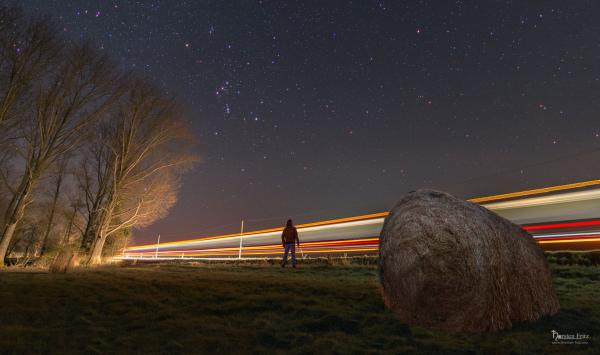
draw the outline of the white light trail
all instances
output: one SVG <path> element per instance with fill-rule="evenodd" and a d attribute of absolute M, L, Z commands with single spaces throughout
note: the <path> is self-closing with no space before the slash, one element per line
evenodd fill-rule
<path fill-rule="evenodd" d="M 519 200 L 499 202 L 483 204 L 481 205 L 484 207 L 491 210 L 500 210 L 516 208 L 540 206 L 554 204 L 558 204 L 581 201 L 600 199 L 600 189 L 596 189 L 592 190 L 571 192 L 548 196 L 534 197 Z"/>

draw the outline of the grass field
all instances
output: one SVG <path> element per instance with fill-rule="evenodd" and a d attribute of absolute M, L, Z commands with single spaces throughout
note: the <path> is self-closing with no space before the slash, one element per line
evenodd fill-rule
<path fill-rule="evenodd" d="M 124 267 L 114 266 L 87 269 L 64 275 L 26 269 L 0 271 L 0 353 L 230 353 L 487 353 L 600 353 L 600 268 L 596 266 L 553 266 L 554 278 L 562 309 L 558 315 L 545 318 L 536 323 L 518 323 L 512 330 L 485 334 L 442 334 L 404 325 L 384 308 L 378 289 L 376 267 L 372 265 L 346 265 L 310 264 L 296 270 L 268 265 L 226 265 L 222 264 L 178 265 L 141 265 Z M 578 332 L 589 334 L 591 339 L 588 345 L 552 345 L 552 329 L 568 334 Z"/>

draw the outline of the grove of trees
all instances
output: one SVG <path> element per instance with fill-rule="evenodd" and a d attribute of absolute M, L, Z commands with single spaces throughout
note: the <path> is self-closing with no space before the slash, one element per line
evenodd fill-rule
<path fill-rule="evenodd" d="M 133 228 L 146 226 L 164 216 L 176 201 L 180 176 L 198 159 L 193 153 L 193 138 L 176 102 L 153 84 L 122 69 L 108 57 L 99 53 L 88 43 L 75 43 L 62 37 L 56 26 L 50 20 L 25 14 L 20 8 L 0 4 L 0 261 L 25 262 L 51 256 L 64 249 L 74 249 L 88 263 L 99 263 L 102 256 L 121 252 Z"/>

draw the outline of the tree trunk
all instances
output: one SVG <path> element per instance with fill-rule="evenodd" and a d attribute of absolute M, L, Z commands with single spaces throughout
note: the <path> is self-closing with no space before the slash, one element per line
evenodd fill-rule
<path fill-rule="evenodd" d="M 29 168 L 22 178 L 20 185 L 7 207 L 4 220 L 6 224 L 4 227 L 0 236 L 0 267 L 4 267 L 4 262 L 8 248 L 18 224 L 24 215 L 26 206 L 27 206 L 26 202 L 32 190 L 33 183 L 38 175 L 36 174 L 31 174 Z"/>
<path fill-rule="evenodd" d="M 103 251 L 104 244 L 106 240 L 106 236 L 104 232 L 101 232 L 94 240 L 94 242 L 92 246 L 90 257 L 88 261 L 88 264 L 92 265 L 101 263 L 102 249 Z"/>
<path fill-rule="evenodd" d="M 17 225 L 16 221 L 15 223 L 9 224 L 6 226 L 3 232 L 2 238 L 0 241 L 0 268 L 1 268 L 5 265 L 4 262 L 10 242 L 11 240 Z"/>
<path fill-rule="evenodd" d="M 107 226 L 111 216 L 112 216 L 112 203 L 109 203 L 110 207 L 105 210 L 100 212 L 94 211 L 90 214 L 86 228 L 86 232 L 83 239 L 87 239 L 91 245 L 88 245 L 90 253 L 90 257 L 87 264 L 97 264 L 101 262 L 102 251 L 107 235 Z"/>
<path fill-rule="evenodd" d="M 57 179 L 55 193 L 54 192 L 53 200 L 49 217 L 45 232 L 42 241 L 41 249 L 40 253 L 40 257 L 43 256 L 47 249 L 47 245 L 48 239 L 52 226 L 56 208 L 59 195 L 60 195 L 60 191 L 63 177 L 62 172 L 60 172 Z"/>
<path fill-rule="evenodd" d="M 35 225 L 33 228 L 29 229 L 28 234 L 29 232 L 29 237 L 27 243 L 26 250 L 25 248 L 24 256 L 27 260 L 31 254 L 31 249 L 33 249 L 33 257 L 37 256 L 36 255 L 36 251 L 37 247 L 36 238 L 37 231 L 35 227 Z"/>
<path fill-rule="evenodd" d="M 64 235 L 61 241 L 61 247 L 63 247 L 69 243 L 71 234 L 72 226 L 73 226 L 76 213 L 76 212 L 75 208 L 69 220 L 68 226 Z"/>
<path fill-rule="evenodd" d="M 13 252 L 15 250 L 21 239 L 21 238 L 16 237 L 18 238 L 13 238 L 9 244 L 9 245 L 8 249 L 6 253 L 6 257 L 9 257 Z"/>
<path fill-rule="evenodd" d="M 91 210 L 93 211 L 89 214 L 85 229 L 83 233 L 82 238 L 80 245 L 80 249 L 86 253 L 92 249 L 92 245 L 96 242 L 95 241 L 98 237 L 99 233 L 98 229 L 100 223 L 98 222 L 101 217 L 95 210 Z"/>

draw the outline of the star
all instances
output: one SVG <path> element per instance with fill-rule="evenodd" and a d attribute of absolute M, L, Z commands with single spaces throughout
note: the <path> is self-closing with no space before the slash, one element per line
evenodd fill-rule
<path fill-rule="evenodd" d="M 600 107 L 599 94 L 594 90 L 600 81 L 600 69 L 594 59 L 600 55 L 593 29 L 597 27 L 597 9 L 578 2 L 542 4 L 534 8 L 523 2 L 500 2 L 492 8 L 460 1 L 447 3 L 442 10 L 435 2 L 386 1 L 356 2 L 344 8 L 323 0 L 315 8 L 292 2 L 249 2 L 236 7 L 226 2 L 169 1 L 127 2 L 64 2 L 39 0 L 20 1 L 32 12 L 55 19 L 61 35 L 71 43 L 89 40 L 120 68 L 128 69 L 164 90 L 177 104 L 199 142 L 197 149 L 201 156 L 211 157 L 190 172 L 173 213 L 146 231 L 134 231 L 134 240 L 159 231 L 193 235 L 201 223 L 230 225 L 232 217 L 250 212 L 256 220 L 315 208 L 302 193 L 308 189 L 317 196 L 330 196 L 323 207 L 342 217 L 368 209 L 388 210 L 404 192 L 423 187 L 421 182 L 431 179 L 437 188 L 465 197 L 485 192 L 513 191 L 514 176 L 519 176 L 520 167 L 555 158 L 559 148 L 568 152 L 591 149 L 600 142 L 596 113 Z M 593 173 L 594 162 L 586 156 L 573 160 L 571 167 L 560 172 L 562 180 L 578 181 Z M 555 184 L 557 174 L 530 174 L 526 172 L 528 188 Z M 479 180 L 480 184 L 452 184 L 491 170 L 511 172 Z M 239 200 L 227 205 L 212 197 L 212 191 L 235 191 Z M 368 181 L 373 170 L 377 179 L 360 190 L 353 187 L 356 181 Z M 25 47 L 16 42 L 12 54 L 22 54 Z M 204 212 L 182 216 L 180 210 Z M 251 186 L 246 175 L 254 174 Z M 305 173 L 297 180 L 293 172 Z M 282 183 L 282 190 L 271 188 Z"/>

